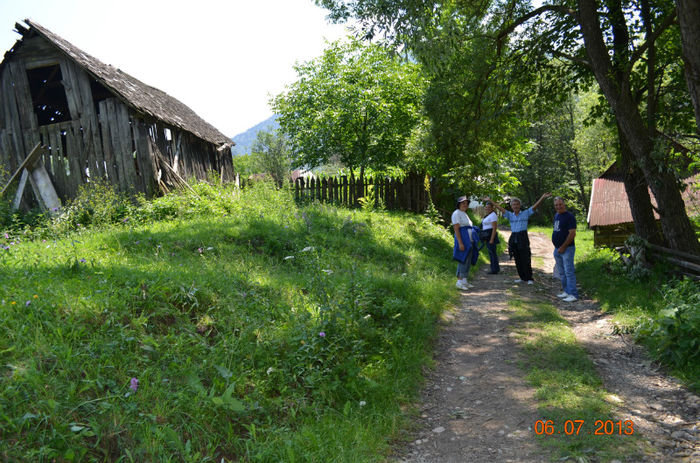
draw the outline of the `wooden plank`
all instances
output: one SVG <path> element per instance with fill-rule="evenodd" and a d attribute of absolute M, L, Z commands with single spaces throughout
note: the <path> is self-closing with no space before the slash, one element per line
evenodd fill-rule
<path fill-rule="evenodd" d="M 154 174 L 154 167 L 151 154 L 149 150 L 148 133 L 148 126 L 140 119 L 132 115 L 131 117 L 133 137 L 136 145 L 137 159 L 143 187 L 144 193 L 148 196 L 152 195 L 155 191 Z"/>
<path fill-rule="evenodd" d="M 67 183 L 68 189 L 66 194 L 66 198 L 74 198 L 77 194 L 78 189 L 83 182 L 80 166 L 78 150 L 82 143 L 82 137 L 79 128 L 79 121 L 73 121 L 67 129 L 67 156 L 66 161 L 69 168 L 69 173 L 67 176 Z"/>
<path fill-rule="evenodd" d="M 137 176 L 135 165 L 132 132 L 130 124 L 129 110 L 127 106 L 119 101 L 115 101 L 115 110 L 119 141 L 127 183 L 129 186 L 129 193 L 144 190 L 142 180 Z"/>
<path fill-rule="evenodd" d="M 34 191 L 37 197 L 49 213 L 55 212 L 61 205 L 60 199 L 59 199 L 48 174 L 43 164 L 39 164 L 29 173 L 34 180 Z"/>
<path fill-rule="evenodd" d="M 17 101 L 14 90 L 14 84 L 12 74 L 8 65 L 6 66 L 3 73 L 2 101 L 5 112 L 5 119 L 7 122 L 8 135 L 12 143 L 13 153 L 12 157 L 13 161 L 9 168 L 19 170 L 18 168 L 24 158 L 26 153 L 22 131 Z"/>
<path fill-rule="evenodd" d="M 114 99 L 110 98 L 100 102 L 100 120 L 103 150 L 105 154 L 105 159 L 109 159 L 113 166 L 116 179 L 112 180 L 112 184 L 118 187 L 121 192 L 128 192 L 128 184 L 125 175 L 122 158 L 119 150 L 118 129 L 116 123 Z"/>
<path fill-rule="evenodd" d="M 62 79 L 62 83 L 65 90 L 68 105 L 72 120 L 78 120 L 81 118 L 82 110 L 82 102 L 79 87 L 79 83 L 75 75 L 75 68 L 69 60 L 62 59 L 59 64 L 61 69 Z"/>
<path fill-rule="evenodd" d="M 677 257 L 683 258 L 697 264 L 700 264 L 700 256 L 680 251 L 667 248 L 650 243 L 649 242 L 649 246 L 652 250 L 673 255 Z"/>
<path fill-rule="evenodd" d="M 50 175 L 54 188 L 59 196 L 66 198 L 65 194 L 67 190 L 66 185 L 66 180 L 65 165 L 63 161 L 63 157 L 64 155 L 61 140 L 61 130 L 60 126 L 50 126 L 50 134 L 51 152 L 50 150 L 51 165 L 52 169 Z"/>
<path fill-rule="evenodd" d="M 20 165 L 19 167 L 6 184 L 4 188 L 0 192 L 1 197 L 7 189 L 21 173 L 25 168 L 33 167 L 40 157 L 45 151 L 41 144 L 37 143 L 29 154 Z"/>
<path fill-rule="evenodd" d="M 14 202 L 13 200 L 12 210 L 16 210 L 19 209 L 29 173 L 28 173 L 27 169 L 22 169 L 22 172 L 18 188 L 16 192 Z"/>

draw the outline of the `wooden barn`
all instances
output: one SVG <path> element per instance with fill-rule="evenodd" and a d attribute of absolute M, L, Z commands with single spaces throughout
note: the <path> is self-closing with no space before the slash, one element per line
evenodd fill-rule
<path fill-rule="evenodd" d="M 103 178 L 127 194 L 143 193 L 149 196 L 164 192 L 190 178 L 205 179 L 212 171 L 223 181 L 235 180 L 231 152 L 232 140 L 206 122 L 180 101 L 89 55 L 40 25 L 30 20 L 24 20 L 25 25 L 15 24 L 16 31 L 22 36 L 5 55 L 0 67 L 0 164 L 7 172 L 14 173 L 38 143 L 45 147 L 36 163 L 45 168 L 59 198 L 64 201 L 75 196 L 81 184 Z"/>
<path fill-rule="evenodd" d="M 619 169 L 617 163 L 613 163 L 601 176 L 593 180 L 589 209 L 587 220 L 589 227 L 594 230 L 594 245 L 598 247 L 603 246 L 614 247 L 623 245 L 625 241 L 635 230 L 628 198 L 624 185 L 623 174 Z M 683 194 L 689 216 L 700 216 L 700 176 L 696 175 L 686 180 L 687 186 Z M 657 204 L 654 196 L 649 189 L 652 205 L 656 208 Z M 660 216 L 654 211 L 657 222 Z"/>

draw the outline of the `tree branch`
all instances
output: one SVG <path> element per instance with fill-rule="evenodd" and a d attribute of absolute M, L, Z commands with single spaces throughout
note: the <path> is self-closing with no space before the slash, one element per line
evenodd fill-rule
<path fill-rule="evenodd" d="M 566 59 L 575 63 L 580 64 L 586 67 L 590 68 L 590 62 L 584 59 L 575 57 L 575 56 L 554 50 L 553 49 L 552 54 L 555 56 Z"/>
<path fill-rule="evenodd" d="M 544 5 L 520 17 L 515 19 L 513 23 L 504 29 L 501 30 L 496 38 L 499 41 L 512 32 L 519 26 L 531 19 L 546 12 L 553 12 L 565 15 L 576 17 L 577 13 L 574 9 L 559 5 Z"/>
<path fill-rule="evenodd" d="M 652 36 L 647 38 L 647 39 L 639 48 L 635 49 L 631 56 L 625 72 L 625 78 L 629 78 L 629 76 L 635 63 L 639 60 L 652 43 L 667 29 L 676 22 L 676 10 L 674 9 L 665 19 L 654 32 Z"/>

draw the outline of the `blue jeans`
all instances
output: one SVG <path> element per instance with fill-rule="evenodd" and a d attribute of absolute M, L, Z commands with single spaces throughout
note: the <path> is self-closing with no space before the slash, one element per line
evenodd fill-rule
<path fill-rule="evenodd" d="M 473 250 L 473 244 L 472 247 L 467 255 L 467 257 L 464 264 L 458 261 L 457 271 L 456 275 L 458 279 L 466 278 L 468 277 L 471 264 L 471 258 Z"/>
<path fill-rule="evenodd" d="M 576 286 L 576 279 L 574 265 L 575 246 L 568 246 L 563 254 L 558 253 L 558 248 L 555 248 L 553 256 L 556 262 L 562 270 L 562 279 L 561 277 L 562 289 L 568 294 L 578 298 L 578 292 Z"/>

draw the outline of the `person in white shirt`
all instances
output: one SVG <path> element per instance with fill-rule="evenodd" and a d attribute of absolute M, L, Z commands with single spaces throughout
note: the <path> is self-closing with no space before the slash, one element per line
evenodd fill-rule
<path fill-rule="evenodd" d="M 453 212 L 451 220 L 455 234 L 455 255 L 459 249 L 459 253 L 463 258 L 466 251 L 466 259 L 463 264 L 458 258 L 457 277 L 457 288 L 464 290 L 474 287 L 467 280 L 472 258 L 472 254 L 475 250 L 472 222 L 466 212 L 469 205 L 469 200 L 466 195 L 457 199 L 458 205 L 457 209 Z"/>
<path fill-rule="evenodd" d="M 497 222 L 498 218 L 494 210 L 494 206 L 491 201 L 487 201 L 485 204 L 486 215 L 482 221 L 480 236 L 480 241 L 483 241 L 486 245 L 488 251 L 490 262 L 490 270 L 486 273 L 491 274 L 496 274 L 500 272 L 499 260 L 497 250 L 497 246 L 500 242 L 498 237 L 497 226 Z"/>

